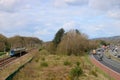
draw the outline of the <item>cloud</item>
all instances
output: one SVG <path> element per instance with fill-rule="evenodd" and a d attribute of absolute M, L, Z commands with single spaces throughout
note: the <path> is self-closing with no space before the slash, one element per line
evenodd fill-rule
<path fill-rule="evenodd" d="M 57 7 L 62 7 L 65 6 L 63 7 L 68 6 L 80 6 L 84 5 L 88 3 L 88 0 L 55 0 L 54 5 Z"/>
<path fill-rule="evenodd" d="M 73 5 L 71 6 L 80 6 L 85 5 L 94 9 L 100 10 L 104 11 L 114 9 L 120 9 L 120 0 L 53 0 L 56 2 L 54 2 L 56 6 L 61 6 L 62 7 L 67 5 L 69 6 Z"/>
<path fill-rule="evenodd" d="M 69 5 L 80 5 L 78 6 L 82 5 L 87 4 L 88 0 L 64 0 L 66 4 L 67 3 Z"/>
<path fill-rule="evenodd" d="M 75 29 L 76 26 L 77 28 L 77 24 L 73 21 L 69 21 L 71 22 L 67 22 L 63 24 L 62 28 L 64 28 L 66 30 Z"/>
<path fill-rule="evenodd" d="M 112 10 L 108 12 L 107 15 L 107 16 L 112 18 L 115 19 L 120 19 L 120 10 Z"/>
<path fill-rule="evenodd" d="M 12 32 L 16 32 L 16 30 L 22 30 L 27 28 L 25 27 L 31 27 L 28 25 L 33 23 L 31 22 L 35 23 L 33 21 L 35 20 L 32 21 L 31 17 L 25 14 L 17 13 L 13 13 L 1 12 L 0 15 L 0 32 L 4 32 L 2 31 L 7 32 L 5 31 Z"/>
<path fill-rule="evenodd" d="M 89 0 L 89 6 L 95 9 L 101 10 L 105 10 L 118 9 L 120 8 L 120 0 Z"/>
<path fill-rule="evenodd" d="M 18 2 L 19 4 L 21 0 L 0 0 L 0 11 L 4 11 L 11 12 L 15 10 L 17 5 L 18 5 Z"/>

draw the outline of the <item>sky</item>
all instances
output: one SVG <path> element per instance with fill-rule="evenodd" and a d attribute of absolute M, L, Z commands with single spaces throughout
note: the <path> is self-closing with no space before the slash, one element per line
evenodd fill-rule
<path fill-rule="evenodd" d="M 60 28 L 64 28 L 66 30 L 64 31 L 69 31 L 71 29 L 77 29 L 84 33 L 88 35 L 89 39 L 90 38 L 107 37 L 120 35 L 120 0 L 0 0 L 0 33 L 8 37 L 14 36 L 17 35 L 26 36 L 37 37 L 44 41 L 49 41 L 53 39 L 55 34 Z"/>

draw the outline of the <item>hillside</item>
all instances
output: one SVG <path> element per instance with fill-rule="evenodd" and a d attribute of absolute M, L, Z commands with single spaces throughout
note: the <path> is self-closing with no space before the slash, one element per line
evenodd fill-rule
<path fill-rule="evenodd" d="M 4 51 L 4 49 L 7 44 L 7 39 L 4 35 L 0 34 L 0 51 Z"/>
<path fill-rule="evenodd" d="M 36 47 L 42 44 L 42 40 L 39 39 L 35 37 L 29 37 L 19 36 L 19 35 L 8 38 L 1 34 L 0 35 L 0 51 L 4 51 L 4 50 L 8 51 L 12 48 L 23 47 L 31 48 L 29 47 Z"/>
<path fill-rule="evenodd" d="M 22 47 L 34 47 L 41 44 L 42 42 L 42 41 L 35 37 L 29 37 L 17 36 L 13 36 L 15 37 L 8 38 L 8 42 L 11 44 L 11 48 Z"/>
<path fill-rule="evenodd" d="M 99 38 L 92 39 L 95 40 L 103 40 L 110 43 L 116 44 L 120 44 L 120 36 L 115 36 L 111 37 L 107 37 Z"/>

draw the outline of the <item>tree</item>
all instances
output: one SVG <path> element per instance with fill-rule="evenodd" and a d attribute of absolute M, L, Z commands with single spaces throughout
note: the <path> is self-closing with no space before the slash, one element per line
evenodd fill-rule
<path fill-rule="evenodd" d="M 79 30 L 77 29 L 75 30 L 77 34 L 81 34 Z"/>
<path fill-rule="evenodd" d="M 65 31 L 64 30 L 62 27 L 60 30 L 59 29 L 55 36 L 53 40 L 53 43 L 55 44 L 56 48 L 59 43 L 60 43 Z"/>
<path fill-rule="evenodd" d="M 70 31 L 66 33 L 63 37 L 63 38 L 57 48 L 57 53 L 60 54 L 58 53 L 62 54 L 60 53 L 70 55 L 72 54 L 77 55 L 82 55 L 82 53 L 87 51 L 88 49 L 89 41 L 88 40 L 84 35 L 78 34 L 79 33 L 75 31 L 77 30 L 70 30 Z"/>
<path fill-rule="evenodd" d="M 103 45 L 107 46 L 107 44 L 104 40 L 100 40 L 100 44 Z"/>

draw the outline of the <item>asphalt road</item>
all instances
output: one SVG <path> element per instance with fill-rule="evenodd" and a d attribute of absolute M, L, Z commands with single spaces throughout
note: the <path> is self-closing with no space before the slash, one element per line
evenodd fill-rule
<path fill-rule="evenodd" d="M 120 62 L 117 62 L 111 59 L 109 59 L 105 55 L 103 55 L 103 57 L 102 60 L 98 61 L 106 66 L 117 72 L 120 73 Z M 99 55 L 93 55 L 95 57 L 95 59 L 99 60 Z M 103 53 L 104 54 L 104 53 Z"/>

